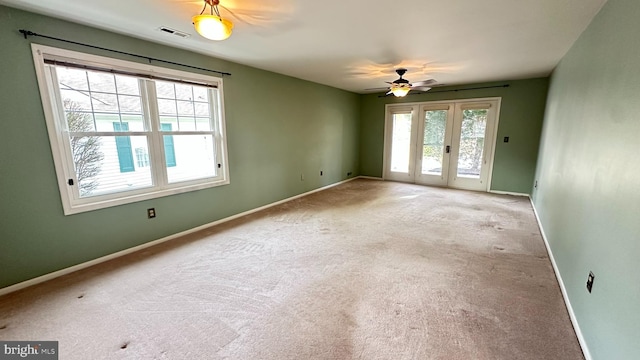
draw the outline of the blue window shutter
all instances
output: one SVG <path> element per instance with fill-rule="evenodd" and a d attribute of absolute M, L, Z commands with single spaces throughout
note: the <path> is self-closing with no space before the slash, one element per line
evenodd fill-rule
<path fill-rule="evenodd" d="M 127 172 L 131 172 L 135 171 L 134 162 L 130 138 L 129 136 L 116 136 L 115 138 L 120 170 L 121 173 Z M 113 122 L 114 131 L 129 131 L 128 123 Z"/>
<path fill-rule="evenodd" d="M 174 143 L 172 135 L 163 135 L 166 164 L 167 167 L 176 167 L 176 161 Z M 172 123 L 161 123 L 161 131 L 172 131 Z"/>

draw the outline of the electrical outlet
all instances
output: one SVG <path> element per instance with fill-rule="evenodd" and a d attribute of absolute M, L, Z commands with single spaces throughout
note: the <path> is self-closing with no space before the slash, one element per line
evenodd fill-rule
<path fill-rule="evenodd" d="M 538 185 L 538 181 L 536 180 L 534 184 L 534 188 L 536 188 L 537 190 Z"/>
<path fill-rule="evenodd" d="M 347 175 L 347 176 L 351 176 L 352 174 L 352 172 L 348 172 Z"/>
<path fill-rule="evenodd" d="M 148 217 L 149 219 L 157 217 L 156 216 L 155 208 L 149 208 L 148 210 L 147 208 Z"/>
<path fill-rule="evenodd" d="M 304 181 L 305 180 L 304 175 L 304 173 L 301 173 L 300 179 L 302 180 L 300 181 Z"/>
<path fill-rule="evenodd" d="M 320 176 L 323 176 L 323 172 L 322 169 L 320 172 Z"/>
<path fill-rule="evenodd" d="M 593 272 L 590 271 L 588 277 L 586 285 L 586 287 L 589 293 L 593 292 L 592 291 L 593 284 L 595 276 L 593 273 Z"/>

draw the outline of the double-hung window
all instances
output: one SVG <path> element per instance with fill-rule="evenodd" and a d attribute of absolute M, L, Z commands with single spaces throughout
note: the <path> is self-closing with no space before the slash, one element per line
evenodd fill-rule
<path fill-rule="evenodd" d="M 33 44 L 33 53 L 64 211 L 66 215 L 221 185 L 229 183 L 226 149 L 222 88 L 222 79 L 170 69 L 85 54 Z"/>

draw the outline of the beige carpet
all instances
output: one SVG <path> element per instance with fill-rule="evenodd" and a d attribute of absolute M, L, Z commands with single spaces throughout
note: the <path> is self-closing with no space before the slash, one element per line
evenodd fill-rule
<path fill-rule="evenodd" d="M 528 199 L 369 180 L 357 180 L 212 228 L 206 231 L 29 288 L 0 298 L 0 340 L 59 340 L 61 359 L 462 359 L 583 359 Z"/>

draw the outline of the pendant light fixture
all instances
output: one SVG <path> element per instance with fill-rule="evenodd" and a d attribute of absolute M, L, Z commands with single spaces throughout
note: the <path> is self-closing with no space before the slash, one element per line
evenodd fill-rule
<path fill-rule="evenodd" d="M 406 96 L 409 92 L 411 88 L 411 84 L 407 83 L 401 83 L 399 84 L 395 83 L 391 85 L 390 91 L 394 96 L 398 97 L 402 97 Z"/>
<path fill-rule="evenodd" d="M 204 0 L 205 4 L 203 9 L 199 15 L 193 16 L 192 21 L 197 32 L 204 37 L 211 40 L 225 40 L 231 36 L 234 24 L 229 19 L 223 19 L 220 15 L 218 8 L 220 1 L 218 0 Z M 210 8 L 210 14 L 204 14 L 204 13 L 208 4 Z"/>

